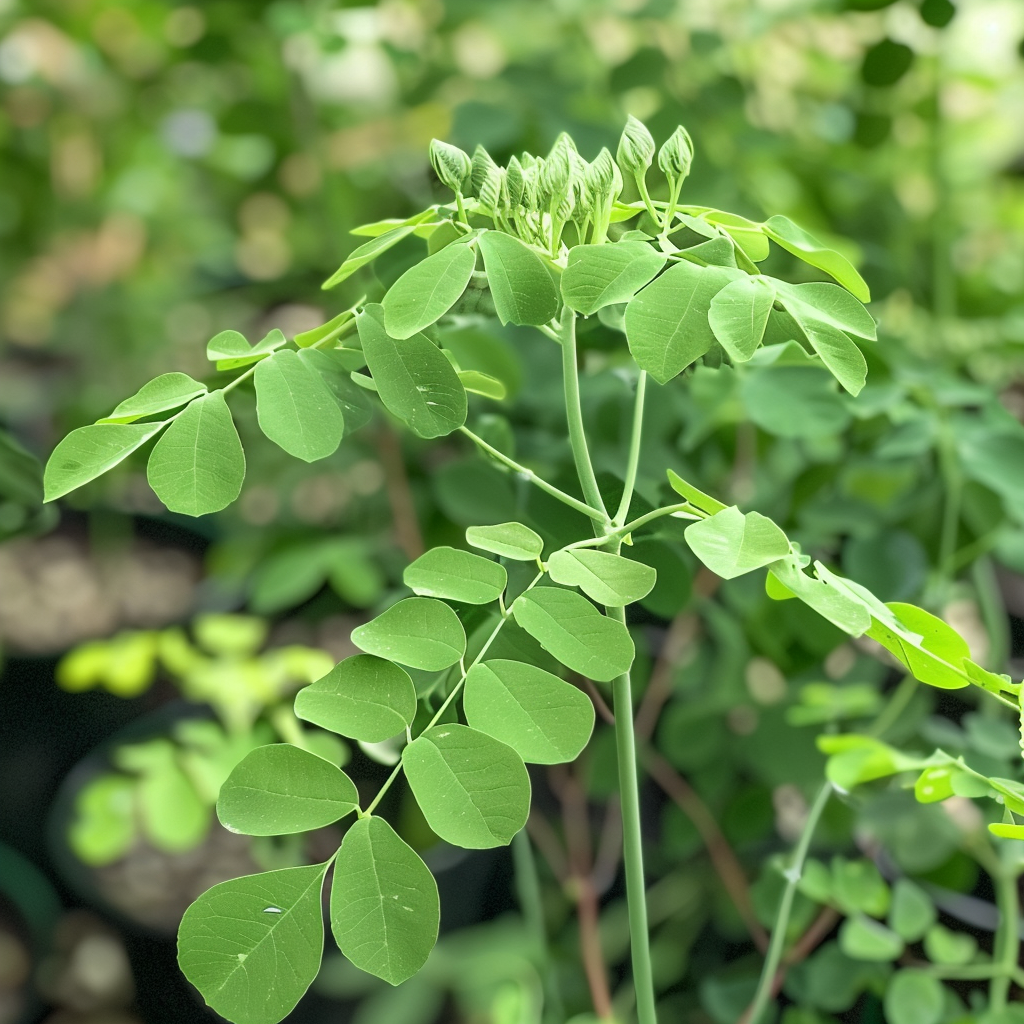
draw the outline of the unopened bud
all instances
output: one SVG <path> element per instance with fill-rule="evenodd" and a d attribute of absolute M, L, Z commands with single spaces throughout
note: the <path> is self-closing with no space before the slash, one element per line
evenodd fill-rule
<path fill-rule="evenodd" d="M 470 158 L 464 151 L 457 147 L 433 138 L 430 144 L 430 160 L 435 172 L 442 183 L 457 193 L 462 193 L 464 181 L 471 174 L 472 166 Z"/>
<path fill-rule="evenodd" d="M 691 165 L 694 151 L 692 139 L 684 127 L 679 126 L 672 135 L 662 146 L 658 154 L 658 165 L 671 183 L 680 182 L 688 175 Z"/>
<path fill-rule="evenodd" d="M 487 210 L 494 212 L 501 206 L 503 172 L 496 165 L 493 169 L 489 169 L 477 189 L 477 195 L 480 205 Z"/>
<path fill-rule="evenodd" d="M 525 185 L 523 168 L 518 159 L 513 156 L 509 162 L 505 177 L 505 185 L 508 195 L 509 204 L 513 210 L 523 204 L 524 183 Z"/>
<path fill-rule="evenodd" d="M 636 177 L 642 177 L 653 162 L 656 147 L 652 135 L 642 122 L 630 115 L 619 142 L 617 153 L 617 161 L 624 171 Z"/>
<path fill-rule="evenodd" d="M 622 192 L 622 178 L 618 167 L 607 148 L 603 148 L 593 162 L 589 164 L 586 173 L 586 180 L 589 190 L 596 200 L 607 198 L 613 200 Z"/>
<path fill-rule="evenodd" d="M 497 164 L 486 150 L 479 143 L 473 153 L 471 164 L 471 180 L 474 191 L 479 196 L 480 190 L 489 174 L 498 171 Z"/>
<path fill-rule="evenodd" d="M 556 142 L 544 163 L 540 178 L 540 185 L 547 198 L 558 200 L 568 188 L 571 178 L 571 170 L 570 155 L 575 147 L 570 148 L 571 142 L 567 142 L 568 137 L 563 133 Z"/>

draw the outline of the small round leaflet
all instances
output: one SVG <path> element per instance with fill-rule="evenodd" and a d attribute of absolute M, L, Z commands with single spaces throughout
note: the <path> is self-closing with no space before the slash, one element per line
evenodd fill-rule
<path fill-rule="evenodd" d="M 334 667 L 326 676 L 299 691 L 295 699 L 294 710 L 298 717 L 343 736 L 370 743 L 381 742 L 403 731 L 412 721 L 416 712 L 417 698 L 414 684 L 408 673 L 390 661 L 371 655 L 361 654 L 347 658 Z"/>
<path fill-rule="evenodd" d="M 461 601 L 472 604 L 484 604 L 497 600 L 507 585 L 507 572 L 499 563 L 479 555 L 446 546 L 439 546 L 428 550 L 405 569 L 403 580 L 417 595 Z"/>
<path fill-rule="evenodd" d="M 513 560 L 532 561 L 540 557 L 543 550 L 543 540 L 536 532 L 523 524 L 516 522 L 508 522 L 492 526 L 479 526 L 469 527 L 466 532 L 466 539 L 471 546 L 494 553 Z"/>

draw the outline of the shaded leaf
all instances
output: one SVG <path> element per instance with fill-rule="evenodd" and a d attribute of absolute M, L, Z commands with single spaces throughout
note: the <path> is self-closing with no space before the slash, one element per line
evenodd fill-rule
<path fill-rule="evenodd" d="M 527 325 L 545 325 L 556 315 L 558 308 L 558 297 L 553 280 L 540 256 L 513 236 L 497 231 L 486 231 L 479 237 L 479 244 L 496 313 L 502 324 Z"/>
<path fill-rule="evenodd" d="M 775 287 L 769 279 L 761 277 L 745 276 L 729 283 L 712 298 L 708 316 L 710 326 L 716 338 L 734 362 L 742 362 L 750 359 L 762 341 L 775 298 Z"/>

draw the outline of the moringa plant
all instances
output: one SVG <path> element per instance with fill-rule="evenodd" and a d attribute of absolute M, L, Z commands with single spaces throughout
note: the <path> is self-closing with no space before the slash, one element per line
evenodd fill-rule
<path fill-rule="evenodd" d="M 610 689 L 615 731 L 636 1013 L 640 1024 L 654 1024 L 656 1011 L 648 935 L 631 675 L 635 651 L 626 610 L 653 590 L 659 570 L 630 555 L 633 538 L 675 519 L 699 561 L 724 580 L 766 568 L 770 597 L 801 600 L 848 635 L 873 639 L 914 679 L 942 688 L 976 687 L 1016 709 L 1020 687 L 976 664 L 962 638 L 939 618 L 910 604 L 887 604 L 806 554 L 769 517 L 723 504 L 663 465 L 674 498 L 654 507 L 635 493 L 643 453 L 645 400 L 650 389 L 670 386 L 696 363 L 825 368 L 852 397 L 863 388 L 868 367 L 860 346 L 876 339 L 867 286 L 851 262 L 780 215 L 761 222 L 681 201 L 694 147 L 681 127 L 659 148 L 644 125 L 630 117 L 614 157 L 605 149 L 589 163 L 563 133 L 545 158 L 524 154 L 501 168 L 482 147 L 472 155 L 435 140 L 430 162 L 455 199 L 402 220 L 367 224 L 355 233 L 368 237 L 324 285 L 333 288 L 394 247 L 423 239 L 426 251 L 372 303 L 364 298 L 289 343 L 276 329 L 254 345 L 228 330 L 211 339 L 206 353 L 219 371 L 242 371 L 216 390 L 179 372 L 159 376 L 97 423 L 72 432 L 55 450 L 45 473 L 50 501 L 107 471 L 153 438 L 147 479 L 169 510 L 196 516 L 221 510 L 240 494 L 246 462 L 226 396 L 252 380 L 259 426 L 272 442 L 306 462 L 325 458 L 370 417 L 372 399 L 421 439 L 460 434 L 496 464 L 573 512 L 574 539 L 553 546 L 523 521 L 469 527 L 464 548 L 433 547 L 405 569 L 409 592 L 351 634 L 360 651 L 296 695 L 295 714 L 308 722 L 362 743 L 390 742 L 401 755 L 379 792 L 364 800 L 339 767 L 296 745 L 272 744 L 253 750 L 234 768 L 219 794 L 218 815 L 227 828 L 252 835 L 290 835 L 354 817 L 334 857 L 321 864 L 270 871 L 216 885 L 192 905 L 179 928 L 181 969 L 218 1013 L 242 1024 L 273 1024 L 286 1016 L 318 973 L 323 947 L 322 892 L 330 870 L 330 928 L 341 951 L 355 966 L 396 986 L 420 971 L 436 940 L 440 911 L 437 886 L 424 863 L 376 809 L 403 775 L 428 824 L 441 839 L 469 850 L 522 843 L 532 793 L 527 765 L 573 761 L 587 744 L 596 718 L 591 697 L 561 676 L 571 674 Z M 511 437 L 470 416 L 468 393 L 501 402 L 503 383 L 445 345 L 451 326 L 494 316 L 505 326 L 536 329 L 561 350 L 566 435 L 580 485 L 575 495 L 516 460 Z M 921 799 L 961 792 L 998 797 L 1008 816 L 996 835 L 1023 837 L 1024 793 L 1016 783 L 983 779 L 942 753 L 917 761 L 870 736 L 830 736 L 830 775 L 813 806 L 791 867 L 750 1024 L 764 1014 L 786 940 L 788 917 L 814 827 L 834 790 L 895 772 L 922 772 Z M 577 329 L 581 322 L 604 339 L 606 371 L 627 376 L 636 396 L 626 454 L 613 483 L 595 473 L 581 408 Z M 773 244 L 833 280 L 791 283 L 760 272 Z M 656 160 L 667 184 L 667 199 L 652 199 L 646 177 Z"/>

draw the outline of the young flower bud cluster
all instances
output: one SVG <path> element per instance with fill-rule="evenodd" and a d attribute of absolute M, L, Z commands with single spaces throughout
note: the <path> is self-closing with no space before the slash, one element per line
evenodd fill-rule
<path fill-rule="evenodd" d="M 623 173 L 633 178 L 651 218 L 666 232 L 673 221 L 681 185 L 688 175 L 693 157 L 693 143 L 686 129 L 680 126 L 658 150 L 649 129 L 635 117 L 629 116 L 614 158 L 605 147 L 590 164 L 580 155 L 572 137 L 562 132 L 545 158 L 526 153 L 511 158 L 505 168 L 500 167 L 483 147 L 478 145 L 471 158 L 458 147 L 436 140 L 431 143 L 430 158 L 439 179 L 455 192 L 461 220 L 470 224 L 462 201 L 466 195 L 477 198 L 474 211 L 491 217 L 498 227 L 557 253 L 566 223 L 575 223 L 578 242 L 602 243 L 606 240 L 615 204 L 623 189 Z M 645 175 L 656 159 L 669 184 L 669 202 L 657 210 L 648 193 Z"/>

